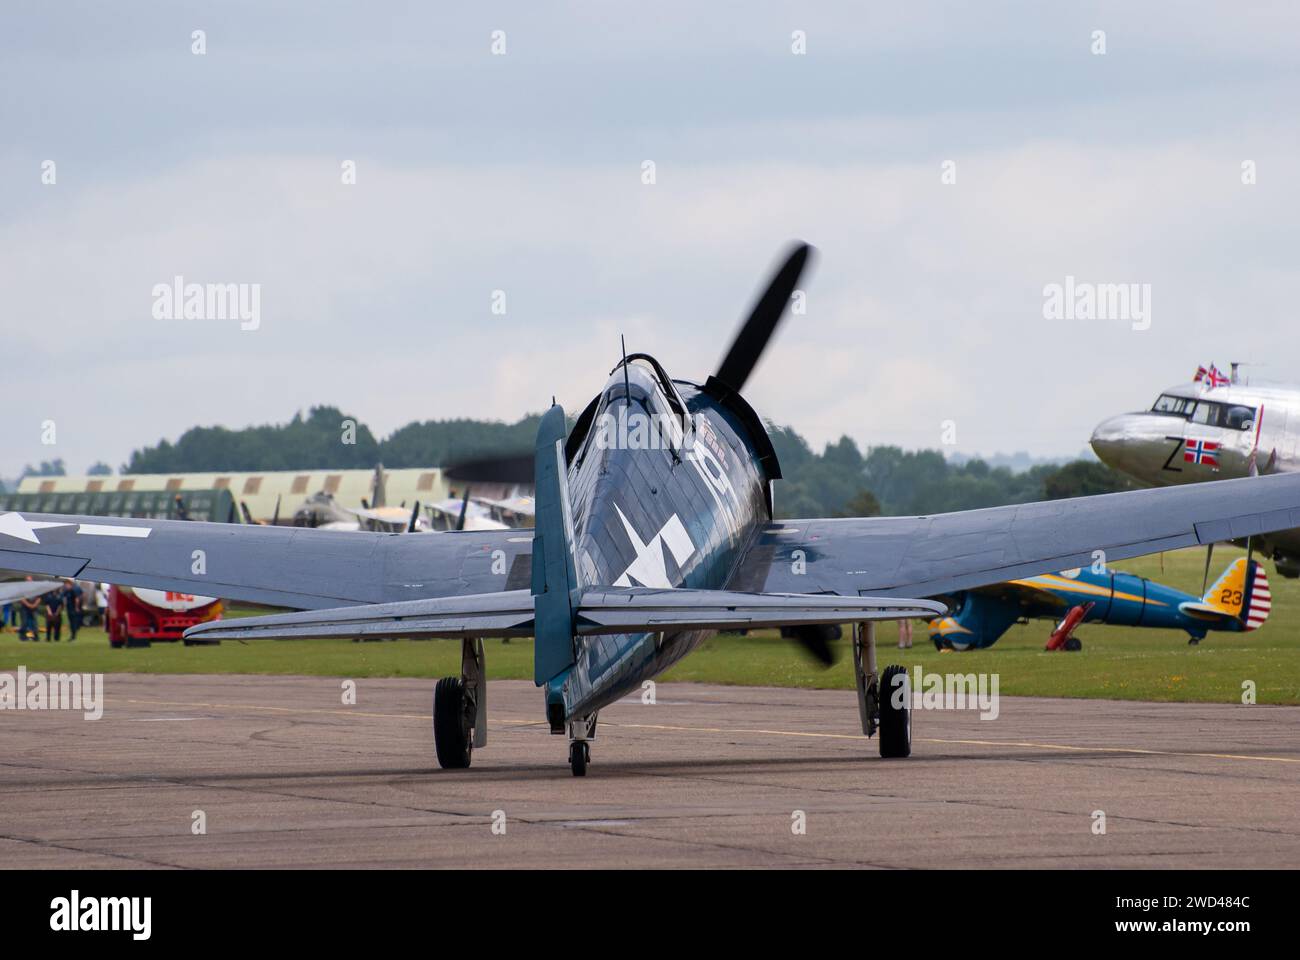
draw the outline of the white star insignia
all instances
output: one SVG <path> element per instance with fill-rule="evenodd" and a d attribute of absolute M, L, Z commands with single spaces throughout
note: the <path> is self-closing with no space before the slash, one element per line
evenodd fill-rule
<path fill-rule="evenodd" d="M 694 554 L 695 547 L 678 515 L 674 514 L 659 532 L 647 543 L 642 543 L 634 528 L 616 503 L 615 508 L 636 554 L 635 558 L 625 571 L 614 582 L 614 586 L 631 586 L 634 579 L 638 585 L 664 589 L 673 588 L 668 576 L 663 549 L 666 545 L 680 568 Z"/>
<path fill-rule="evenodd" d="M 68 523 L 43 521 L 28 521 L 16 512 L 11 512 L 0 515 L 0 534 L 36 544 L 41 543 L 34 532 L 39 529 L 72 525 Z"/>

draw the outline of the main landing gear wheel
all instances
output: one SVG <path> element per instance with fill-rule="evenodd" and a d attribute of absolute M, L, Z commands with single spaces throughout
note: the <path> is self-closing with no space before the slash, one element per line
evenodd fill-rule
<path fill-rule="evenodd" d="M 589 748 L 587 741 L 575 740 L 570 743 L 570 755 L 569 759 L 573 775 L 578 777 L 585 776 L 590 758 Z"/>
<path fill-rule="evenodd" d="M 1064 650 L 1071 652 L 1076 652 L 1082 649 L 1081 639 L 1072 636 L 1064 641 Z"/>
<path fill-rule="evenodd" d="M 911 689 L 906 667 L 892 664 L 881 674 L 879 700 L 879 745 L 880 755 L 885 758 L 907 758 L 911 753 Z"/>
<path fill-rule="evenodd" d="M 467 708 L 464 684 L 460 677 L 444 677 L 437 682 L 434 693 L 433 714 L 434 737 L 437 757 L 440 766 L 446 769 L 462 769 L 470 766 L 473 745 L 469 717 L 473 714 Z"/>

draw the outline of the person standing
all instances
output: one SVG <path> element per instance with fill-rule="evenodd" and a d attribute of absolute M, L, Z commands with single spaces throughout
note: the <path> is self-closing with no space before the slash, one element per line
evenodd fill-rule
<path fill-rule="evenodd" d="M 898 645 L 899 649 L 910 649 L 913 644 L 913 626 L 910 620 L 904 619 L 898 621 L 899 633 L 899 638 Z"/>
<path fill-rule="evenodd" d="M 94 595 L 94 600 L 96 608 L 96 614 L 98 618 L 98 626 L 106 630 L 107 626 L 106 614 L 108 605 L 109 591 L 109 585 L 101 582 L 96 584 Z"/>
<path fill-rule="evenodd" d="M 61 591 L 63 607 L 66 611 L 69 630 L 69 642 L 74 642 L 82 625 L 84 592 L 78 583 L 70 579 L 65 581 Z"/>
<path fill-rule="evenodd" d="M 39 639 L 37 628 L 37 612 L 40 606 L 39 597 L 28 597 L 20 601 L 20 607 L 21 623 L 19 631 L 20 640 L 30 640 L 34 642 Z"/>
<path fill-rule="evenodd" d="M 63 599 L 61 590 L 54 590 L 44 595 L 45 637 L 46 642 L 57 642 L 61 641 Z"/>

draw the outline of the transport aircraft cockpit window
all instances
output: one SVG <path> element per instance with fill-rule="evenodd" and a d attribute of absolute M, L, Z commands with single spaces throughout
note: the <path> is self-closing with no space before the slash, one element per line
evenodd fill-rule
<path fill-rule="evenodd" d="M 1239 430 L 1246 430 L 1254 427 L 1255 409 L 1247 406 L 1200 401 L 1190 419 L 1193 423 Z"/>
<path fill-rule="evenodd" d="M 1229 429 L 1246 430 L 1253 428 L 1256 415 L 1255 408 L 1243 405 L 1221 403 L 1174 396 L 1165 394 L 1160 396 L 1153 406 L 1151 412 L 1181 417 L 1199 425 L 1224 427 Z"/>
<path fill-rule="evenodd" d="M 1161 395 L 1152 407 L 1152 413 L 1163 413 L 1187 417 L 1190 413 L 1195 401 L 1191 399 L 1169 395 Z"/>
<path fill-rule="evenodd" d="M 1226 408 L 1224 414 L 1223 425 L 1230 429 L 1248 430 L 1254 428 L 1256 413 L 1254 408 L 1238 405 L 1233 405 Z"/>

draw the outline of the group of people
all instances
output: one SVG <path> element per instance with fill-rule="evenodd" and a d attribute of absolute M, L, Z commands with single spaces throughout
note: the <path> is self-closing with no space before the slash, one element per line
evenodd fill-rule
<path fill-rule="evenodd" d="M 45 642 L 61 642 L 65 613 L 69 632 L 69 642 L 75 641 L 83 623 L 86 601 L 85 592 L 79 584 L 71 580 L 65 580 L 61 586 L 37 597 L 31 597 L 6 604 L 0 612 L 0 631 L 9 626 L 15 627 L 21 641 L 40 642 L 38 619 L 43 620 Z"/>

